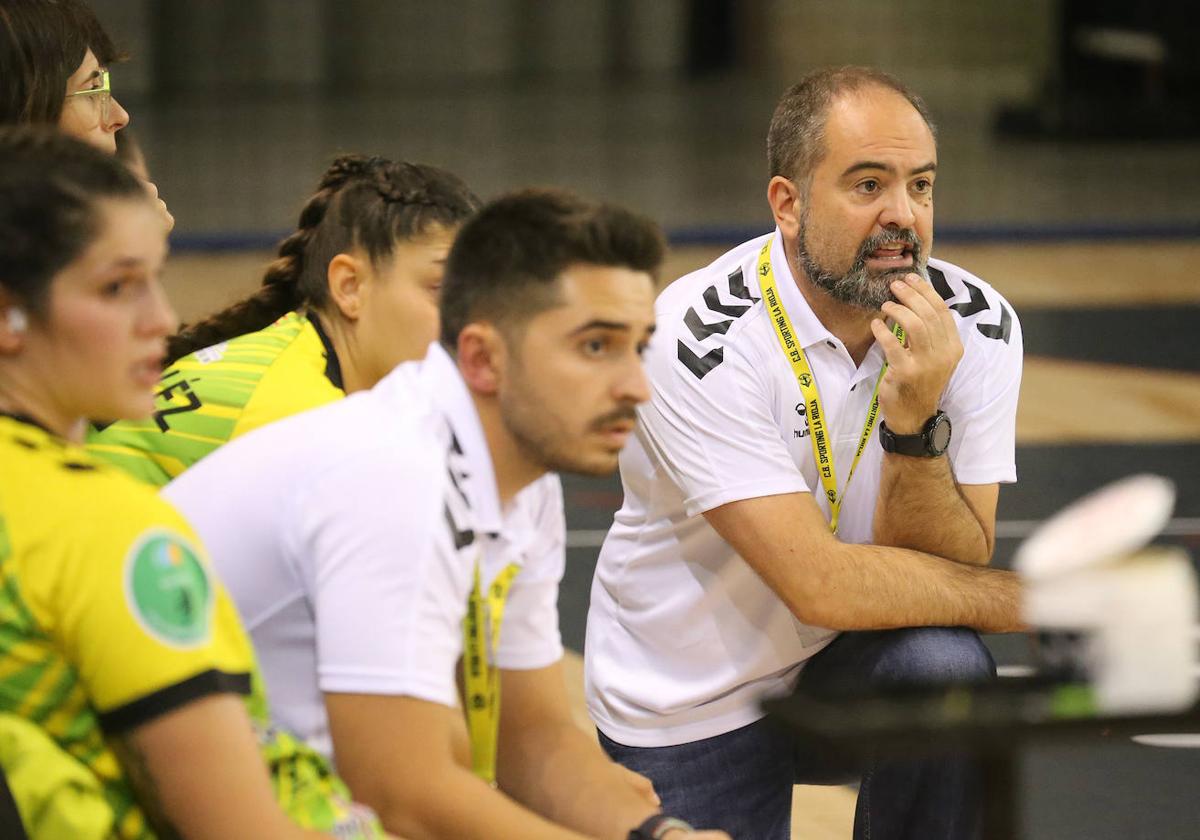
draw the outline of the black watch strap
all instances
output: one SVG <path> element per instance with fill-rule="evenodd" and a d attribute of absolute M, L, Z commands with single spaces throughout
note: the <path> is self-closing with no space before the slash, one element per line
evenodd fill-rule
<path fill-rule="evenodd" d="M 949 416 L 938 410 L 924 425 L 919 433 L 907 435 L 898 435 L 888 428 L 885 421 L 881 421 L 879 428 L 879 438 L 881 446 L 886 452 L 915 457 L 924 457 L 929 458 L 941 456 L 948 448 L 952 432 Z"/>
<path fill-rule="evenodd" d="M 695 831 L 690 825 L 679 819 L 661 813 L 653 815 L 629 832 L 627 840 L 661 840 L 669 831 L 678 829 L 690 832 Z"/>

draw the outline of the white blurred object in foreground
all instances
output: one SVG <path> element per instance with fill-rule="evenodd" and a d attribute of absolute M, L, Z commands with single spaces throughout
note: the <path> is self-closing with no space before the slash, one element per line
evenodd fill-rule
<path fill-rule="evenodd" d="M 1140 474 L 1111 484 L 1066 507 L 1036 530 L 1018 549 L 1013 566 L 1026 582 L 1023 617 L 1036 630 L 1078 633 L 1083 637 L 1079 663 L 1095 690 L 1097 710 L 1107 713 L 1166 712 L 1188 708 L 1197 698 L 1195 626 L 1199 615 L 1196 574 L 1188 553 L 1176 547 L 1145 547 L 1170 519 L 1176 493 L 1169 479 Z"/>

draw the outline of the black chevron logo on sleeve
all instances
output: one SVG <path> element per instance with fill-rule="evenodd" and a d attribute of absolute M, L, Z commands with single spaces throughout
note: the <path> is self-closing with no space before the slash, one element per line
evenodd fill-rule
<path fill-rule="evenodd" d="M 448 505 L 444 505 L 444 512 L 445 519 L 455 545 L 456 550 L 460 550 L 465 547 L 471 545 L 475 540 L 475 532 L 471 529 L 460 529 Z"/>
<path fill-rule="evenodd" d="M 699 342 L 714 334 L 724 335 L 733 324 L 732 320 L 721 321 L 711 324 L 704 323 L 700 318 L 694 307 L 690 307 L 685 314 L 684 319 L 685 324 Z"/>
<path fill-rule="evenodd" d="M 1012 322 L 1012 315 L 1002 302 L 1000 305 L 1001 313 L 1001 318 L 999 324 L 977 324 L 977 330 L 987 338 L 1003 340 L 1006 345 L 1010 341 Z"/>
<path fill-rule="evenodd" d="M 695 307 L 689 307 L 684 316 L 684 323 L 697 341 L 702 341 L 714 335 L 725 335 L 732 326 L 735 319 L 749 311 L 760 299 L 754 296 L 745 282 L 743 271 L 740 267 L 727 276 L 730 296 L 748 303 L 724 303 L 720 300 L 717 285 L 708 286 L 701 295 L 706 309 L 712 313 L 727 316 L 731 319 L 707 323 L 703 320 Z M 709 372 L 723 362 L 724 347 L 717 347 L 700 356 L 680 340 L 676 343 L 678 359 L 697 379 L 703 379 Z"/>
<path fill-rule="evenodd" d="M 753 296 L 751 292 L 745 283 L 742 269 L 740 267 L 728 276 L 728 282 L 730 294 L 737 298 L 750 301 L 752 303 L 757 302 L 759 299 Z"/>
<path fill-rule="evenodd" d="M 703 379 L 707 373 L 723 362 L 723 347 L 718 347 L 710 351 L 703 356 L 699 356 L 686 346 L 680 339 L 677 343 L 679 359 L 688 370 L 699 379 Z"/>
<path fill-rule="evenodd" d="M 739 317 L 752 307 L 748 304 L 733 304 L 729 305 L 723 304 L 719 301 L 717 290 L 715 286 L 710 286 L 704 291 L 703 296 L 704 303 L 712 311 L 735 318 Z"/>
<path fill-rule="evenodd" d="M 969 295 L 969 301 L 950 304 L 950 301 L 955 297 L 955 293 L 951 288 L 943 272 L 932 266 L 927 266 L 932 285 L 942 299 L 948 303 L 950 309 L 965 318 L 988 309 L 989 305 L 982 290 L 970 282 L 964 281 Z"/>
<path fill-rule="evenodd" d="M 963 316 L 964 318 L 989 309 L 989 305 L 983 292 L 980 288 L 968 282 L 963 281 L 970 295 L 970 300 L 966 302 L 951 304 L 949 308 Z"/>
<path fill-rule="evenodd" d="M 927 271 L 930 277 L 933 287 L 944 301 L 948 302 L 956 295 L 950 287 L 943 272 L 939 269 L 931 265 L 927 265 Z"/>
<path fill-rule="evenodd" d="M 948 304 L 949 308 L 963 317 L 967 317 L 990 308 L 983 291 L 972 283 L 964 281 L 970 297 L 969 301 L 952 304 L 949 303 L 955 296 L 943 272 L 931 265 L 927 269 L 933 286 L 938 293 Z M 1010 340 L 1012 325 L 1012 315 L 1005 305 L 1000 303 L 1000 320 L 998 324 L 976 324 L 977 330 L 987 338 L 1002 340 L 1007 344 Z"/>

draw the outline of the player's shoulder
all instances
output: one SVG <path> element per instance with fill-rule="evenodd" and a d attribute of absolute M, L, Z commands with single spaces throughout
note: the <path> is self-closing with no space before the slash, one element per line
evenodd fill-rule
<path fill-rule="evenodd" d="M 989 283 L 963 268 L 943 260 L 931 258 L 928 263 L 928 270 L 932 286 L 945 301 L 954 315 L 965 347 L 972 345 L 988 347 L 992 341 L 999 346 L 1020 345 L 1020 323 L 1014 307 Z"/>
<path fill-rule="evenodd" d="M 726 362 L 730 349 L 747 341 L 744 337 L 763 312 L 756 270 L 758 257 L 764 245 L 770 241 L 772 234 L 766 234 L 735 247 L 706 266 L 677 279 L 660 294 L 656 307 L 657 332 L 655 339 L 658 353 L 669 358 L 669 365 L 701 381 Z"/>
<path fill-rule="evenodd" d="M 84 448 L 53 435 L 34 424 L 0 416 L 0 454 L 7 468 L 0 474 L 20 484 L 26 493 L 51 496 L 57 503 L 49 505 L 49 512 L 62 511 L 62 505 L 72 505 L 82 499 L 96 506 L 119 507 L 124 502 L 136 507 L 146 499 L 155 499 L 154 489 L 100 459 Z"/>
<path fill-rule="evenodd" d="M 288 312 L 267 326 L 194 351 L 178 359 L 172 366 L 190 370 L 220 371 L 227 366 L 268 366 L 278 358 L 280 353 L 302 337 L 311 334 L 316 337 L 315 330 L 306 316 L 298 312 Z"/>
<path fill-rule="evenodd" d="M 134 478 L 118 468 L 101 460 L 82 450 L 76 449 L 75 454 L 82 457 L 75 461 L 76 480 L 73 484 L 73 491 L 81 506 L 85 506 L 91 513 L 90 519 L 102 530 L 109 530 L 115 533 L 159 528 L 191 531 L 180 513 L 156 492 L 156 488 Z"/>
<path fill-rule="evenodd" d="M 25 532 L 42 534 L 46 539 L 68 545 L 77 540 L 88 555 L 98 560 L 106 553 L 121 554 L 144 534 L 164 534 L 190 538 L 191 529 L 176 509 L 157 494 L 154 487 L 132 477 L 80 447 L 45 437 L 35 449 L 22 447 L 29 458 L 21 466 L 24 503 L 20 508 Z"/>
<path fill-rule="evenodd" d="M 226 428 L 226 438 L 341 396 L 343 390 L 329 379 L 327 351 L 312 322 L 298 313 L 288 313 L 267 327 L 194 352 L 175 361 L 163 374 L 155 421 L 164 429 L 194 425 L 195 431 L 212 433 L 214 427 Z"/>

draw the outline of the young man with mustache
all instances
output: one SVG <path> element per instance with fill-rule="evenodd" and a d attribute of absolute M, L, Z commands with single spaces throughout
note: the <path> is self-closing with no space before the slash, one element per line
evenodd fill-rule
<path fill-rule="evenodd" d="M 656 301 L 658 332 L 646 361 L 652 396 L 640 409 L 637 435 L 620 457 L 626 499 L 602 548 L 592 592 L 586 648 L 589 708 L 610 756 L 652 779 L 668 810 L 694 822 L 758 840 L 787 838 L 793 782 L 830 780 L 846 770 L 838 755 L 802 754 L 763 719 L 758 701 L 796 687 L 869 689 L 888 682 L 923 683 L 990 679 L 995 665 L 976 633 L 1020 630 L 1018 582 L 1011 573 L 990 569 L 999 483 L 1015 481 L 1014 428 L 1021 367 L 1021 332 L 1010 305 L 986 283 L 955 266 L 930 258 L 937 151 L 933 127 L 922 100 L 890 76 L 863 67 L 816 72 L 787 92 L 777 106 L 768 137 L 769 201 L 778 227 L 672 284 Z M 974 776 L 961 761 L 875 763 L 862 774 L 855 837 L 973 837 L 979 816 Z"/>
<path fill-rule="evenodd" d="M 635 405 L 649 397 L 640 358 L 654 328 L 652 294 L 664 246 L 657 225 L 634 214 L 553 191 L 529 191 L 496 199 L 463 225 L 447 258 L 441 302 L 441 338 L 422 361 L 400 365 L 369 390 L 252 432 L 216 450 L 163 490 L 203 535 L 255 644 L 276 718 L 332 758 L 356 797 L 374 807 L 388 830 L 411 840 L 635 838 L 724 838 L 719 832 L 699 833 L 661 813 L 649 782 L 613 763 L 571 718 L 563 678 L 556 598 L 566 548 L 561 487 L 552 470 L 609 474 L 633 426 Z M 466 725 L 454 672 L 461 654 Z"/>

